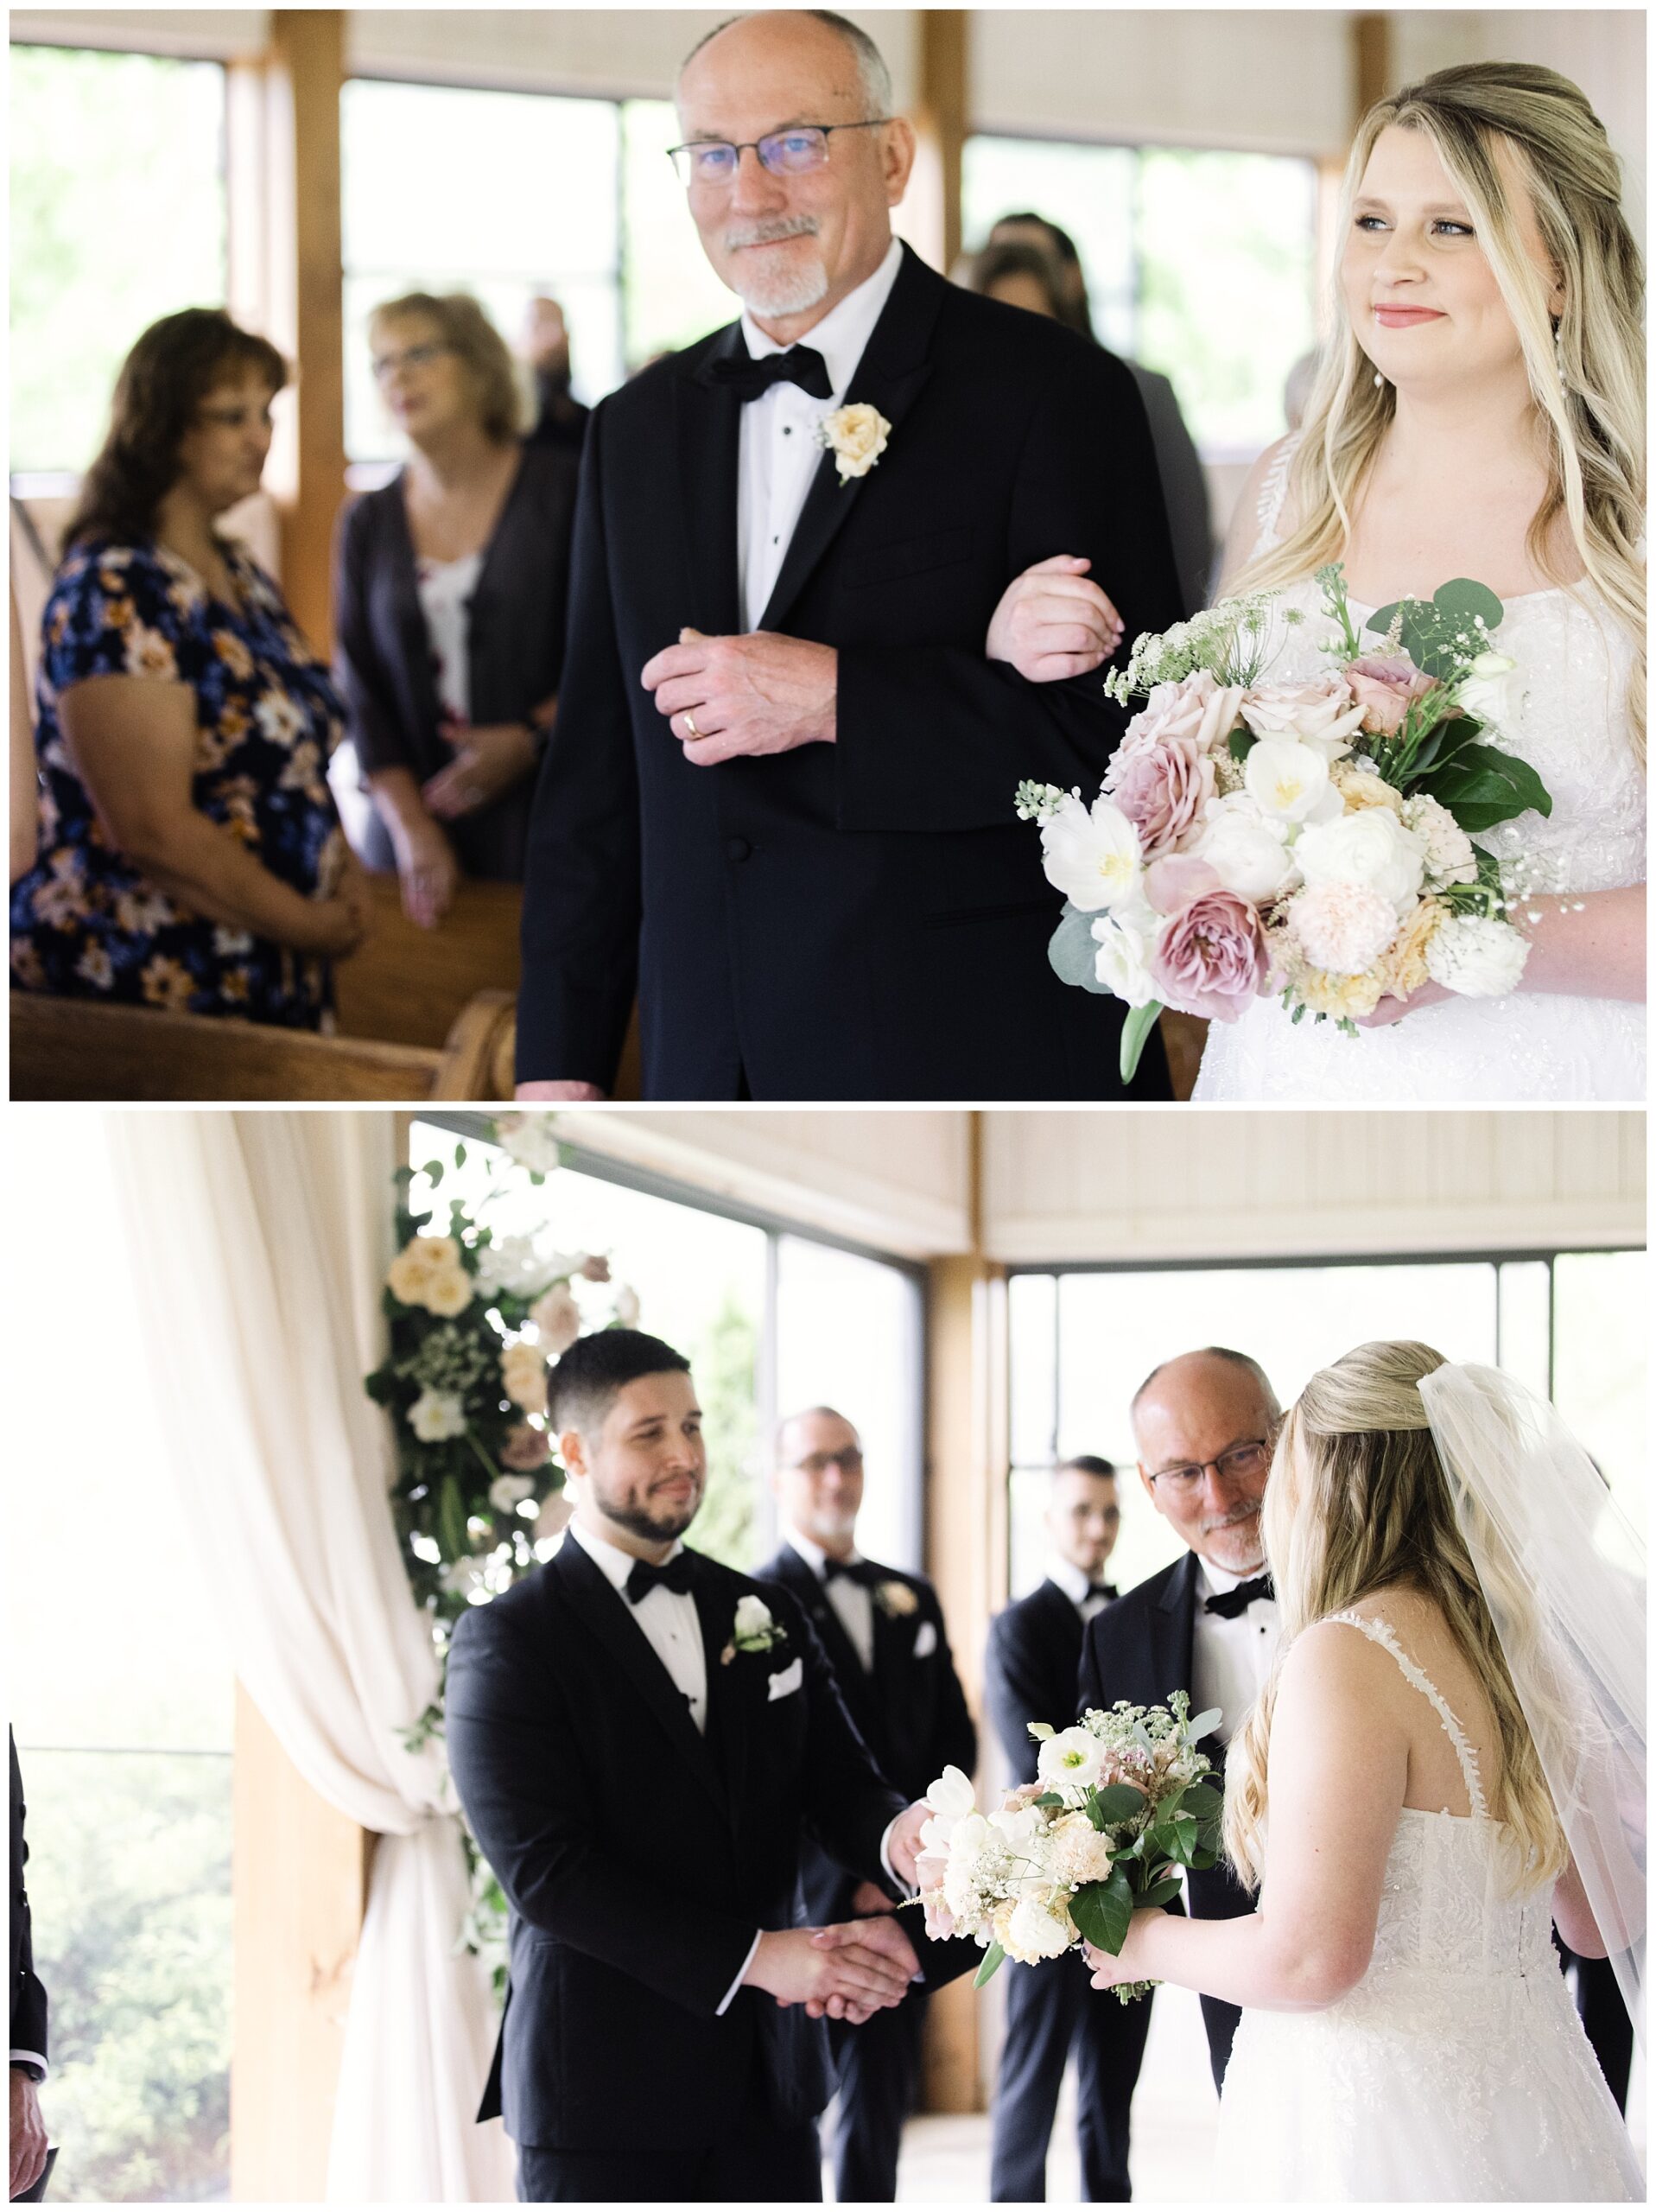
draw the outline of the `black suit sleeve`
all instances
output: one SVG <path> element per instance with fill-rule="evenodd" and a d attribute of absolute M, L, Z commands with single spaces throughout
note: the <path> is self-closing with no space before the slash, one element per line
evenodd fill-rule
<path fill-rule="evenodd" d="M 639 798 L 628 709 L 628 677 L 621 664 L 611 590 L 602 502 L 602 451 L 607 410 L 600 405 L 586 435 L 574 521 L 568 636 L 555 728 L 541 766 L 532 804 L 523 907 L 522 967 L 517 1028 L 517 1078 L 585 1081 L 612 1090 L 636 989 L 641 906 Z"/>
<path fill-rule="evenodd" d="M 1030 1721 L 1042 1721 L 1056 1728 L 1067 1723 L 1068 1714 L 1055 1715 L 1044 1708 L 1050 1698 L 1026 1621 L 1010 1608 L 992 1620 L 986 1656 L 986 1701 L 996 1731 L 1017 1783 L 1031 1783 L 1036 1779 L 1039 1745 L 1027 1733 Z"/>
<path fill-rule="evenodd" d="M 409 747 L 368 613 L 367 581 L 372 537 L 372 509 L 359 499 L 344 508 L 335 533 L 333 566 L 334 681 L 348 709 L 351 733 L 363 776 L 409 764 Z"/>
<path fill-rule="evenodd" d="M 10 2050 L 35 2054 L 44 2064 L 48 2058 L 48 1994 L 34 1969 L 32 1953 L 32 1924 L 24 1875 L 28 1854 L 25 1835 L 25 1810 L 21 1775 L 14 1738 L 10 1739 Z"/>
<path fill-rule="evenodd" d="M 888 1825 L 906 1808 L 906 1801 L 879 1770 L 841 1697 L 827 1653 L 802 1607 L 779 1584 L 770 1585 L 790 1635 L 796 1637 L 805 1669 L 808 1727 L 803 1777 L 805 1823 L 813 1838 L 828 1855 L 856 1878 L 885 1882 L 879 1845 Z"/>
<path fill-rule="evenodd" d="M 836 741 L 840 829 L 850 831 L 965 831 L 1008 824 L 1017 785 L 1027 777 L 1094 796 L 1124 719 L 1102 693 L 1103 671 L 1065 683 L 1034 683 L 976 650 L 919 645 L 840 650 Z M 1062 552 L 1091 557 L 1091 575 L 1118 605 L 1128 643 L 1139 631 L 1166 629 L 1178 617 L 1179 598 L 1163 499 L 1143 402 L 1126 367 L 1104 351 L 1066 346 L 1035 409 L 1018 467 L 1006 549 L 1006 582 L 1036 563 Z"/>
<path fill-rule="evenodd" d="M 644 1777 L 639 1777 L 639 1857 L 631 1861 L 596 1838 L 585 1808 L 604 1781 L 585 1766 L 563 1690 L 548 1669 L 534 1664 L 519 1632 L 498 1606 L 468 1611 L 457 1624 L 447 1669 L 445 1713 L 450 1764 L 461 1802 L 479 1845 L 518 1917 L 704 2018 L 713 2018 L 752 1947 L 756 1924 L 671 1888 L 670 1854 L 660 1851 L 663 1823 L 670 1827 L 671 1806 L 650 1801 Z"/>

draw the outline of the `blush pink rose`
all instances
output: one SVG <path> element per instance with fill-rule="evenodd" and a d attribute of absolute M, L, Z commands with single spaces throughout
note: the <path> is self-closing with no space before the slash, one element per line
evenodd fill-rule
<path fill-rule="evenodd" d="M 1165 857 L 1154 863 L 1146 872 L 1145 887 L 1146 899 L 1155 912 L 1165 916 L 1173 915 L 1197 897 L 1221 887 L 1220 876 L 1208 861 L 1191 855 Z"/>
<path fill-rule="evenodd" d="M 1259 738 L 1291 738 L 1300 742 L 1319 744 L 1329 760 L 1348 749 L 1351 735 L 1361 724 L 1361 713 L 1342 676 L 1332 675 L 1299 683 L 1276 683 L 1262 685 L 1245 695 L 1239 711 L 1250 730 Z"/>
<path fill-rule="evenodd" d="M 540 1467 L 549 1457 L 549 1447 L 544 1435 L 527 1423 L 515 1425 L 507 1433 L 500 1450 L 500 1463 L 513 1472 L 528 1473 Z"/>
<path fill-rule="evenodd" d="M 1124 761 L 1111 793 L 1116 804 L 1137 829 L 1146 860 L 1177 850 L 1201 830 L 1204 808 L 1215 791 L 1214 763 L 1190 737 L 1165 737 L 1136 748 Z"/>
<path fill-rule="evenodd" d="M 1135 753 L 1177 740 L 1189 741 L 1198 752 L 1214 752 L 1240 724 L 1240 704 L 1244 694 L 1240 687 L 1221 687 L 1209 671 L 1199 671 L 1178 682 L 1153 686 L 1145 706 L 1131 722 L 1105 779 L 1105 789 L 1114 791 L 1114 778 Z"/>
<path fill-rule="evenodd" d="M 1152 952 L 1149 965 L 1158 998 L 1171 1008 L 1199 1017 L 1234 1022 L 1265 985 L 1268 967 L 1266 942 L 1257 910 L 1236 893 L 1217 887 L 1202 891 L 1171 915 Z"/>
<path fill-rule="evenodd" d="M 1399 731 L 1412 703 L 1439 687 L 1437 680 L 1418 669 L 1406 655 L 1367 655 L 1348 664 L 1344 674 L 1354 698 L 1364 709 L 1361 728 L 1367 734 L 1392 736 Z"/>

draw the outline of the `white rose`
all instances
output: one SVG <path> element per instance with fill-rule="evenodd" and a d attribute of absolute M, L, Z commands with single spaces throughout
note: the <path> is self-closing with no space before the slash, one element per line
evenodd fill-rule
<path fill-rule="evenodd" d="M 1265 815 L 1296 823 L 1326 818 L 1339 810 L 1340 802 L 1331 785 L 1327 759 L 1320 749 L 1289 738 L 1261 738 L 1248 752 L 1243 772 L 1245 789 Z"/>
<path fill-rule="evenodd" d="M 1307 825 L 1295 845 L 1295 857 L 1307 886 L 1333 881 L 1357 884 L 1374 891 L 1399 910 L 1418 895 L 1424 880 L 1424 859 L 1422 841 L 1387 809 L 1367 808 L 1329 822 Z"/>
<path fill-rule="evenodd" d="M 522 1234 L 496 1237 L 478 1251 L 477 1286 L 485 1296 L 492 1297 L 504 1293 L 518 1297 L 530 1297 L 556 1273 L 555 1255 L 550 1260 L 540 1254 L 532 1237 Z"/>
<path fill-rule="evenodd" d="M 1516 988 L 1524 971 L 1529 951 L 1528 941 L 1507 922 L 1479 916 L 1450 916 L 1438 927 L 1427 944 L 1424 957 L 1429 976 L 1445 988 L 1465 996 L 1487 997 L 1504 996 Z"/>
<path fill-rule="evenodd" d="M 1025 1897 L 1019 1900 L 1011 1916 L 1007 1949 L 1023 1962 L 1059 1957 L 1071 1948 L 1075 1933 L 1068 1920 L 1036 1897 Z"/>
<path fill-rule="evenodd" d="M 1456 700 L 1465 711 L 1482 723 L 1498 729 L 1510 721 L 1520 701 L 1520 690 L 1514 681 L 1517 663 L 1511 658 L 1494 651 L 1485 651 L 1472 662 L 1469 674 L 1456 689 Z"/>
<path fill-rule="evenodd" d="M 763 1599 L 750 1593 L 739 1599 L 735 1611 L 734 1633 L 738 1637 L 750 1637 L 768 1634 L 773 1627 L 773 1618 Z"/>
<path fill-rule="evenodd" d="M 457 1395 L 427 1389 L 414 1402 L 408 1413 L 409 1425 L 422 1442 L 439 1442 L 463 1435 L 467 1426 L 462 1401 Z"/>
<path fill-rule="evenodd" d="M 556 1283 L 530 1308 L 530 1317 L 546 1354 L 555 1357 L 568 1350 L 581 1334 L 581 1315 L 579 1306 L 565 1283 Z"/>
<path fill-rule="evenodd" d="M 1095 1783 L 1101 1769 L 1102 1753 L 1101 1744 L 1088 1729 L 1077 1725 L 1067 1728 L 1042 1743 L 1037 1760 L 1037 1778 L 1050 1786 L 1082 1788 Z"/>
<path fill-rule="evenodd" d="M 886 448 L 891 424 L 870 404 L 856 403 L 837 409 L 824 418 L 820 428 L 821 442 L 835 454 L 837 471 L 842 482 L 866 475 Z"/>
<path fill-rule="evenodd" d="M 1146 903 L 1136 899 L 1115 913 L 1099 916 L 1091 924 L 1091 933 L 1098 946 L 1094 964 L 1097 979 L 1112 995 L 1134 1008 L 1146 1004 L 1158 995 L 1148 966 L 1157 939 L 1161 922 Z"/>
<path fill-rule="evenodd" d="M 1266 816 L 1257 801 L 1245 791 L 1211 801 L 1207 810 L 1207 826 L 1192 852 L 1212 866 L 1223 887 L 1256 905 L 1266 904 L 1291 887 L 1297 878 L 1297 866 L 1285 840 L 1286 823 Z"/>
<path fill-rule="evenodd" d="M 1102 793 L 1088 810 L 1074 793 L 1066 795 L 1055 813 L 1042 825 L 1043 864 L 1048 880 L 1080 911 L 1091 912 L 1123 906 L 1132 899 L 1141 880 L 1142 854 L 1134 824 Z"/>
<path fill-rule="evenodd" d="M 513 1511 L 517 1505 L 531 1496 L 535 1486 L 531 1480 L 522 1476 L 505 1475 L 498 1478 L 490 1487 L 489 1498 L 492 1507 L 498 1512 L 504 1513 Z"/>

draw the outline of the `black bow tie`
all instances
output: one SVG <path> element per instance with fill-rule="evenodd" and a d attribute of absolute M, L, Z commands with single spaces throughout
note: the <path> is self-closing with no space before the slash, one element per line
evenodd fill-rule
<path fill-rule="evenodd" d="M 859 1560 L 846 1562 L 824 1556 L 822 1577 L 825 1587 L 830 1586 L 836 1577 L 844 1577 L 864 1587 L 870 1587 L 878 1578 L 866 1561 Z"/>
<path fill-rule="evenodd" d="M 735 391 L 744 404 L 760 397 L 778 382 L 792 382 L 810 396 L 825 400 L 832 397 L 833 387 L 825 359 L 816 350 L 796 345 L 783 352 L 755 359 L 745 353 L 715 359 L 707 365 L 707 380 L 716 387 Z"/>
<path fill-rule="evenodd" d="M 1089 1583 L 1087 1592 L 1088 1601 L 1094 1599 L 1114 1601 L 1119 1594 L 1117 1587 L 1107 1583 Z"/>
<path fill-rule="evenodd" d="M 1260 1599 L 1274 1599 L 1274 1588 L 1270 1573 L 1266 1573 L 1241 1582 L 1228 1593 L 1217 1593 L 1209 1596 L 1204 1604 L 1204 1611 L 1225 1618 L 1235 1618 L 1246 1611 L 1255 1601 Z"/>
<path fill-rule="evenodd" d="M 680 1594 L 688 1594 L 692 1587 L 693 1554 L 687 1551 L 681 1551 L 659 1567 L 641 1558 L 634 1563 L 624 1588 L 628 1602 L 636 1606 L 652 1589 L 659 1586 Z"/>

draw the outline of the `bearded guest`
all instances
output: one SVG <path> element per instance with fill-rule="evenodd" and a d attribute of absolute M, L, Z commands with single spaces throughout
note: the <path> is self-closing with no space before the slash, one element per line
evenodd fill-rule
<path fill-rule="evenodd" d="M 648 1098 L 1089 1098 L 1119 1096 L 1119 1005 L 1067 991 L 1046 964 L 1054 912 L 1037 840 L 1012 812 L 1020 779 L 1095 789 L 1123 725 L 1094 671 L 1126 629 L 1164 628 L 1177 614 L 1178 590 L 1142 401 L 1122 364 L 1063 328 L 953 288 L 891 237 L 916 150 L 877 48 L 860 29 L 827 10 L 742 16 L 705 38 L 680 73 L 678 168 L 708 261 L 745 305 L 739 321 L 643 372 L 595 410 L 584 448 L 561 724 L 537 783 L 526 882 L 517 1074 L 524 1099 L 593 1099 L 612 1088 L 636 987 Z M 1039 632 L 1071 680 L 1038 685 L 1008 667 L 1021 635 Z M 1132 1095 L 1166 1096 L 1165 1066 L 1153 1042 Z M 1087 565 L 1113 600 L 1107 616 L 1080 588 Z M 1026 562 L 1050 570 L 1001 595 Z"/>
<path fill-rule="evenodd" d="M 951 1764 L 970 1775 L 976 1764 L 976 1733 L 953 1662 L 936 1592 L 924 1577 L 870 1561 L 858 1552 L 854 1537 L 864 1492 L 864 1459 L 858 1431 L 835 1410 L 821 1406 L 788 1418 L 778 1429 L 773 1485 L 784 1525 L 784 1546 L 758 1576 L 790 1593 L 812 1620 L 853 1722 L 882 1770 L 914 1800 Z M 894 2202 L 903 2125 L 916 2105 L 926 1993 L 916 1986 L 896 2008 L 880 2009 L 861 2024 L 836 2022 L 830 2032 L 838 2097 L 833 2153 L 838 2202 Z M 892 1912 L 900 1898 L 892 1885 L 856 1879 L 809 1839 L 801 1850 L 801 1908 L 808 1923 L 837 1923 Z"/>
<path fill-rule="evenodd" d="M 479 2119 L 501 2115 L 519 2154 L 519 2196 L 531 2202 L 817 2201 L 822 2189 L 815 2121 L 833 2088 L 823 2012 L 854 2020 L 901 1999 L 916 1972 L 944 1980 L 975 1959 L 970 1945 L 936 1946 L 886 1916 L 819 1932 L 794 1925 L 801 1839 L 808 1827 L 854 1880 L 910 1885 L 925 1805 L 911 1804 L 879 1772 L 847 1714 L 814 1629 L 790 1596 L 683 1548 L 707 1486 L 701 1417 L 687 1360 L 658 1338 L 618 1326 L 579 1339 L 551 1370 L 549 1408 L 575 1509 L 561 1548 L 542 1567 L 456 1624 L 444 1695 L 448 1753 L 466 1819 L 511 1906 L 510 1988 L 499 2045 Z"/>
<path fill-rule="evenodd" d="M 1260 1514 L 1281 1409 L 1259 1363 L 1244 1354 L 1215 1346 L 1183 1355 L 1154 1370 L 1139 1389 L 1131 1408 L 1140 1479 L 1150 1501 L 1187 1548 L 1185 1555 L 1103 1609 L 1085 1630 L 1080 1672 L 1079 1710 L 1107 1709 L 1119 1700 L 1141 1705 L 1164 1704 L 1177 1689 L 1190 1695 L 1192 1713 L 1219 1708 L 1218 1727 L 1202 1744 L 1222 1786 L 1224 1751 L 1271 1671 L 1279 1634 L 1278 1608 L 1266 1563 Z M 1214 1868 L 1186 1874 L 1186 1907 L 1197 1918 L 1229 1918 L 1250 1911 L 1254 1902 L 1222 1859 Z M 1204 1994 L 1201 1999 L 1215 2085 L 1221 2088 L 1240 2009 Z"/>

